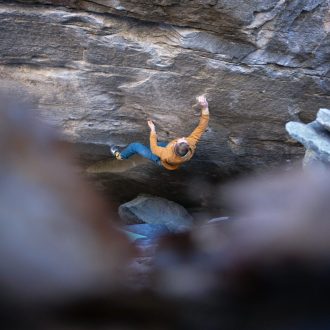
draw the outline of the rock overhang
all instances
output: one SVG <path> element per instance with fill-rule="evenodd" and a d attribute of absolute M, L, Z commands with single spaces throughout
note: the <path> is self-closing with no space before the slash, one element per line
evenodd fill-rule
<path fill-rule="evenodd" d="M 318 108 L 326 106 L 329 100 L 326 86 L 330 83 L 324 74 L 327 45 L 325 24 L 327 20 L 322 0 L 313 7 L 311 1 L 292 8 L 292 17 L 286 19 L 284 1 L 271 1 L 259 8 L 260 1 L 251 3 L 251 11 L 256 6 L 265 14 L 257 18 L 263 25 L 254 24 L 250 19 L 231 21 L 235 26 L 214 30 L 199 26 L 194 20 L 186 20 L 185 27 L 178 26 L 176 16 L 151 17 L 130 13 L 139 20 L 104 9 L 88 7 L 87 2 L 81 1 L 78 10 L 61 7 L 1 2 L 0 18 L 4 23 L 0 31 L 4 41 L 2 49 L 0 70 L 1 84 L 7 85 L 9 81 L 33 95 L 38 115 L 64 132 L 65 138 L 78 146 L 84 166 L 109 157 L 108 143 L 123 145 L 136 140 L 148 144 L 147 117 L 155 120 L 160 140 L 166 140 L 189 134 L 198 122 L 198 110 L 193 107 L 196 95 L 206 93 L 209 99 L 211 115 L 209 128 L 203 137 L 191 162 L 177 173 L 172 173 L 144 164 L 123 174 L 104 173 L 95 177 L 103 188 L 118 195 L 122 185 L 132 189 L 117 198 L 124 200 L 134 192 L 147 192 L 188 203 L 191 197 L 185 193 L 196 179 L 208 183 L 219 182 L 233 175 L 265 167 L 274 167 L 302 156 L 304 150 L 291 144 L 283 126 L 287 121 L 298 118 L 310 122 Z M 318 49 L 294 48 L 294 40 L 300 40 L 302 36 L 318 42 Z M 290 29 L 294 31 L 287 48 L 276 47 Z M 273 32 L 260 45 L 256 36 L 269 29 Z M 312 28 L 308 34 L 304 33 L 310 19 Z M 201 8 L 201 13 L 209 5 L 208 12 L 214 9 L 210 3 Z M 244 38 L 237 38 L 237 30 L 244 31 Z M 323 39 L 312 37 L 319 32 Z M 62 1 L 65 6 L 76 3 Z M 228 29 L 232 29 L 232 39 L 228 35 Z M 230 6 L 222 1 L 227 11 Z M 179 15 L 189 15 L 189 10 Z M 304 20 L 299 19 L 304 11 Z"/>

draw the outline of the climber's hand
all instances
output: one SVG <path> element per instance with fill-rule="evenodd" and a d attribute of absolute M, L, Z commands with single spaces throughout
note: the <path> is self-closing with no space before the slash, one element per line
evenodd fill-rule
<path fill-rule="evenodd" d="M 155 132 L 155 127 L 154 123 L 150 120 L 148 120 L 148 125 L 151 131 L 154 132 Z"/>
<path fill-rule="evenodd" d="M 208 107 L 208 103 L 204 95 L 200 95 L 202 96 L 198 96 L 197 99 L 197 100 L 199 104 L 202 108 L 203 109 L 209 108 Z"/>

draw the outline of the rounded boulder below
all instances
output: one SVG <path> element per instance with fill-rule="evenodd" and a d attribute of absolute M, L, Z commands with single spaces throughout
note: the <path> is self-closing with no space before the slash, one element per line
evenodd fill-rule
<path fill-rule="evenodd" d="M 125 224 L 137 224 L 141 223 L 154 224 L 161 224 L 166 226 L 170 232 L 180 232 L 188 230 L 193 226 L 193 217 L 188 213 L 184 207 L 176 203 L 160 197 L 144 195 L 141 195 L 131 201 L 123 204 L 119 207 L 119 216 Z"/>

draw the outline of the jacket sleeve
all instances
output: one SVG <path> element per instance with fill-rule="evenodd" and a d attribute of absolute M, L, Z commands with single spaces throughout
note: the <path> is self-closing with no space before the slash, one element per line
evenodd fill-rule
<path fill-rule="evenodd" d="M 161 147 L 157 145 L 157 137 L 156 132 L 152 132 L 151 130 L 150 135 L 150 146 L 152 153 L 159 157 L 161 159 L 164 152 L 165 148 Z"/>
<path fill-rule="evenodd" d="M 196 145 L 199 140 L 206 129 L 208 125 L 209 119 L 209 115 L 203 114 L 202 114 L 198 125 L 195 129 L 187 139 L 188 143 L 192 146 L 192 145 Z"/>

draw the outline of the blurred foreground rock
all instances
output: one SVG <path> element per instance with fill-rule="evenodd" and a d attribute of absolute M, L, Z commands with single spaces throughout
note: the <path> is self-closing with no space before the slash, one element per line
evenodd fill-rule
<path fill-rule="evenodd" d="M 0 97 L 0 152 L 1 156 L 0 169 L 0 257 L 2 265 L 0 275 L 1 296 L 24 302 L 44 305 L 65 302 L 86 295 L 94 295 L 107 290 L 112 290 L 122 282 L 123 270 L 134 254 L 126 237 L 111 224 L 111 211 L 100 197 L 93 192 L 87 184 L 77 174 L 68 149 L 63 143 L 59 143 L 57 134 L 50 128 L 40 123 L 31 113 L 30 104 L 13 101 L 14 96 L 9 97 L 3 92 Z"/>
<path fill-rule="evenodd" d="M 286 124 L 286 128 L 290 135 L 295 139 L 304 145 L 306 149 L 304 160 L 304 166 L 308 166 L 319 165 L 320 167 L 320 162 L 329 167 L 330 163 L 330 110 L 326 109 L 320 109 L 317 115 L 316 120 L 306 125 L 302 123 L 296 122 L 290 122 Z"/>
<path fill-rule="evenodd" d="M 165 239 L 156 253 L 155 262 L 154 286 L 159 294 L 176 303 L 185 320 L 185 329 L 272 329 L 276 330 L 289 329 L 326 329 L 330 327 L 330 318 L 328 314 L 330 287 L 327 279 L 330 275 L 330 208 L 329 204 L 330 188 L 330 172 L 313 171 L 314 172 L 267 175 L 260 178 L 252 178 L 224 190 L 222 194 L 235 215 L 235 221 L 222 221 L 193 229 L 192 233 Z"/>
<path fill-rule="evenodd" d="M 141 290 L 131 289 L 118 296 L 100 296 L 96 299 L 82 300 L 62 307 L 59 311 L 61 318 L 56 325 L 81 324 L 83 329 L 93 329 L 97 323 L 100 327 L 118 326 L 127 329 L 185 329 L 189 330 L 210 329 L 233 329 L 279 330 L 328 329 L 330 325 L 329 310 L 330 243 L 329 239 L 330 225 L 329 213 L 330 177 L 328 172 L 315 171 L 303 173 L 295 172 L 253 178 L 236 184 L 217 194 L 217 198 L 222 194 L 235 215 L 235 221 L 223 220 L 194 228 L 192 232 L 182 233 L 163 238 L 154 254 L 137 258 L 131 266 L 136 270 L 135 278 L 142 286 Z"/>
<path fill-rule="evenodd" d="M 127 224 L 137 224 L 142 223 L 164 225 L 172 232 L 177 232 L 189 230 L 193 224 L 193 219 L 185 209 L 181 205 L 163 198 L 153 196 L 141 195 L 131 201 L 124 204 L 119 207 L 119 214 L 122 220 Z"/>

